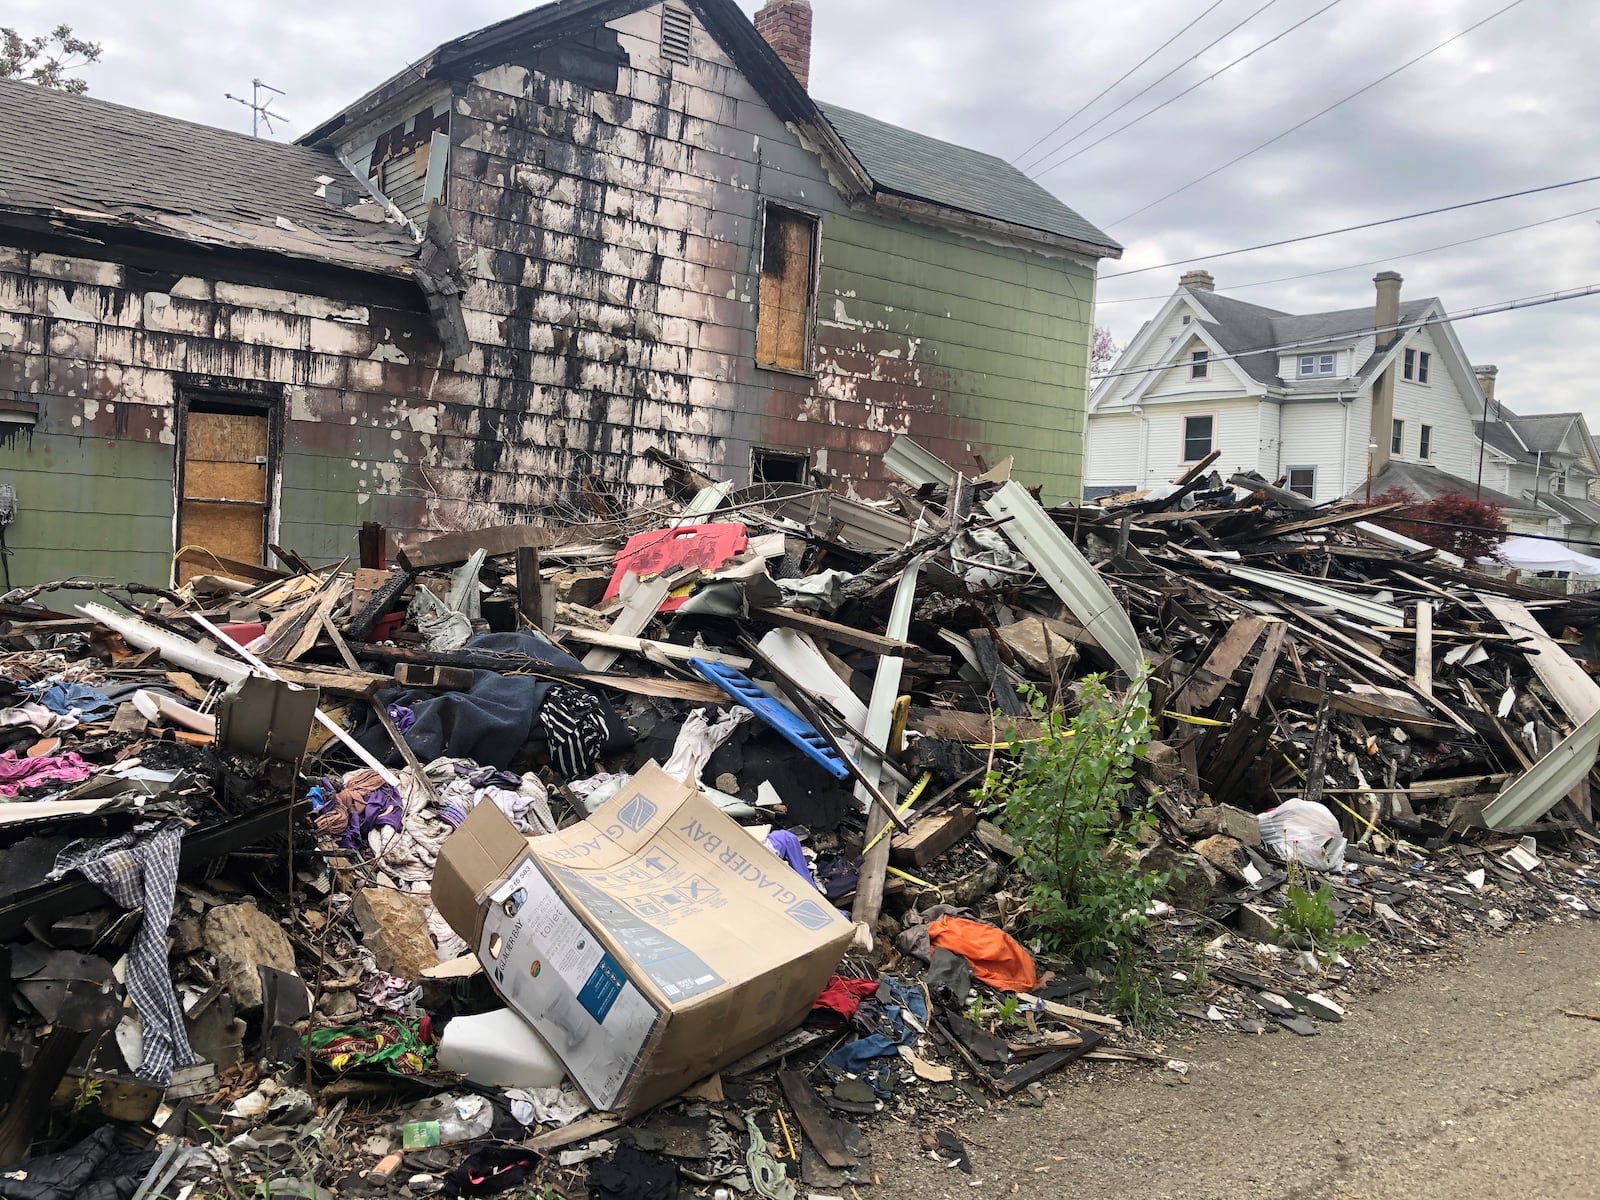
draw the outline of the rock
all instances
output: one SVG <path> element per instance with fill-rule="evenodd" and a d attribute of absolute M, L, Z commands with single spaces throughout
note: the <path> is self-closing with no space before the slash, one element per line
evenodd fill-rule
<path fill-rule="evenodd" d="M 257 965 L 266 965 L 290 974 L 297 973 L 292 947 L 286 934 L 275 922 L 258 910 L 254 899 L 240 903 L 214 908 L 205 917 L 202 929 L 205 945 L 217 962 L 219 979 L 240 1013 L 259 1012 L 265 997 Z"/>
<path fill-rule="evenodd" d="M 1277 944 L 1281 929 L 1273 915 L 1260 906 L 1249 904 L 1242 904 L 1236 912 L 1236 927 L 1241 937 L 1257 943 Z"/>
<path fill-rule="evenodd" d="M 1229 878 L 1240 884 L 1249 884 L 1244 871 L 1244 866 L 1249 862 L 1243 843 L 1222 833 L 1207 838 L 1193 846 L 1193 850 Z"/>
<path fill-rule="evenodd" d="M 1184 780 L 1185 772 L 1179 751 L 1169 743 L 1162 741 L 1152 741 L 1147 745 L 1144 761 L 1153 782 L 1164 788 L 1175 788 Z M 1207 832 L 1216 832 L 1214 827 Z"/>
<path fill-rule="evenodd" d="M 1014 656 L 1032 672 L 1043 678 L 1050 678 L 1053 670 L 1058 674 L 1063 673 L 1077 657 L 1078 651 L 1064 624 L 1038 617 L 1031 617 L 1016 623 L 999 628 L 998 635 Z"/>
<path fill-rule="evenodd" d="M 174 921 L 172 928 L 173 943 L 171 950 L 171 954 L 189 954 L 199 951 L 204 944 L 200 918 L 194 917 L 183 917 Z"/>
<path fill-rule="evenodd" d="M 412 897 L 393 889 L 367 886 L 355 894 L 352 911 L 362 931 L 364 945 L 373 955 L 380 970 L 411 981 L 420 980 L 426 970 L 438 965 L 438 954 L 428 929 L 421 905 Z"/>
<path fill-rule="evenodd" d="M 1255 815 L 1230 805 L 1223 804 L 1216 809 L 1218 816 L 1218 832 L 1234 839 L 1248 847 L 1260 849 L 1262 845 L 1259 818 Z"/>
<path fill-rule="evenodd" d="M 1146 872 L 1170 874 L 1170 880 L 1161 897 L 1178 908 L 1192 912 L 1205 912 L 1215 894 L 1225 889 L 1222 875 L 1211 863 L 1196 854 L 1180 852 L 1167 843 L 1157 843 L 1139 856 L 1139 867 Z"/>

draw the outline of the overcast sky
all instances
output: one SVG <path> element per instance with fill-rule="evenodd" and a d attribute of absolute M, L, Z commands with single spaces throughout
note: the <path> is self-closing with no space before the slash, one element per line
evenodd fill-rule
<path fill-rule="evenodd" d="M 1127 246 L 1124 262 L 1103 264 L 1104 275 L 1600 173 L 1599 5 L 1590 0 L 1523 0 L 1490 23 L 1238 165 L 1133 218 L 1127 215 L 1332 104 L 1508 4 L 1511 0 L 1335 0 L 1333 7 L 1250 59 L 1043 178 L 1044 183 Z M 813 0 L 817 27 L 812 91 L 819 97 L 1010 159 L 1213 5 L 1213 0 L 1003 0 Z M 247 131 L 251 115 L 223 94 L 247 94 L 257 76 L 289 93 L 276 104 L 291 119 L 279 135 L 292 139 L 438 43 L 534 5 L 516 0 L 340 0 L 161 0 L 6 0 L 4 20 L 27 34 L 63 21 L 105 46 L 104 63 L 87 71 L 92 96 Z M 1332 274 L 1230 292 L 1239 298 L 1296 313 L 1371 304 L 1373 273 L 1390 263 L 1406 276 L 1406 296 L 1439 295 L 1451 312 L 1600 282 L 1600 183 L 1207 264 L 1221 288 L 1382 260 Z M 1523 411 L 1583 410 L 1600 434 L 1600 296 L 1461 323 L 1456 329 L 1474 362 L 1500 365 L 1500 398 Z M 1220 0 L 1212 12 L 1048 143 L 1048 148 L 1089 126 L 1175 66 L 1178 73 L 1071 145 L 1081 148 L 1325 7 L 1330 0 L 1278 0 L 1193 62 L 1184 62 L 1268 1 Z M 1100 319 L 1124 345 L 1176 285 L 1177 267 L 1102 283 Z M 1585 210 L 1596 211 L 1434 254 L 1406 254 Z"/>

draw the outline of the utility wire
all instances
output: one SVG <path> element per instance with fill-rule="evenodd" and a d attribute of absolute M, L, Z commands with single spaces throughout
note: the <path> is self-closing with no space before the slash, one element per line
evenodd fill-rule
<path fill-rule="evenodd" d="M 1136 210 L 1111 222 L 1111 228 L 1140 215 L 1280 141 L 1338 108 L 1371 90 L 1525 2 L 1525 0 L 1514 0 L 1509 4 L 1352 93 L 1275 136 Z"/>
<path fill-rule="evenodd" d="M 1181 99 L 1289 35 L 1336 6 L 1341 0 L 1331 0 L 1330 3 L 1196 83 L 1064 158 L 1045 166 L 1037 166 L 1029 172 L 1037 179 L 1057 169 Z M 1080 137 L 1086 134 L 1101 122 L 1128 105 L 1124 104 L 1066 142 L 1058 150 L 1064 150 Z"/>
<path fill-rule="evenodd" d="M 1266 243 L 1257 244 L 1233 250 L 1171 261 L 1153 266 L 1109 273 L 1100 277 L 1101 282 L 1249 253 L 1390 225 L 1493 203 L 1567 188 L 1600 181 L 1597 175 L 1451 205 L 1424 211 Z"/>
<path fill-rule="evenodd" d="M 1208 363 L 1236 361 L 1257 355 L 1304 349 L 1348 341 L 1354 338 L 1421 329 L 1443 324 L 1574 300 L 1600 294 L 1600 282 L 1584 287 L 1507 301 L 1453 313 L 1447 313 L 1418 322 L 1405 321 L 1392 325 L 1363 328 L 1311 339 L 1253 348 L 1224 355 L 1211 354 Z M 1165 362 L 1156 365 L 1113 371 L 1093 377 L 1096 384 L 1110 379 L 1164 372 L 1182 364 L 1173 362 Z"/>
<path fill-rule="evenodd" d="M 1377 259 L 1332 268 L 1213 289 L 1218 293 L 1228 293 L 1281 283 L 1323 276 L 1366 267 L 1400 261 L 1484 241 L 1598 212 L 1599 206 L 1586 209 L 1429 248 L 1384 256 Z M 1097 299 L 1098 306 L 1167 300 L 1171 293 L 1109 300 Z"/>
<path fill-rule="evenodd" d="M 1106 95 L 1143 67 L 1222 4 L 1226 0 L 1216 0 L 1213 4 L 1114 82 L 1011 160 L 1013 165 L 1065 128 Z M 1277 1 L 1269 0 L 1269 5 Z"/>

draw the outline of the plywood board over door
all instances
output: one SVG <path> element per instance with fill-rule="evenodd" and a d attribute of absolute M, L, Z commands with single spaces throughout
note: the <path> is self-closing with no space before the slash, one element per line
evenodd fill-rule
<path fill-rule="evenodd" d="M 271 413 L 269 409 L 225 402 L 197 400 L 190 402 L 185 416 L 180 475 L 182 484 L 179 518 L 179 546 L 203 548 L 217 555 L 253 564 L 264 564 L 272 493 Z M 180 564 L 179 582 L 208 570 L 203 562 Z"/>

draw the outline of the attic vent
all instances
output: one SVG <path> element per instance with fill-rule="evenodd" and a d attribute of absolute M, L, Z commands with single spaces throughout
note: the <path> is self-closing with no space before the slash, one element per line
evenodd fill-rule
<path fill-rule="evenodd" d="M 664 58 L 675 63 L 686 64 L 691 60 L 693 21 L 691 13 L 664 5 L 662 19 L 662 50 Z"/>

